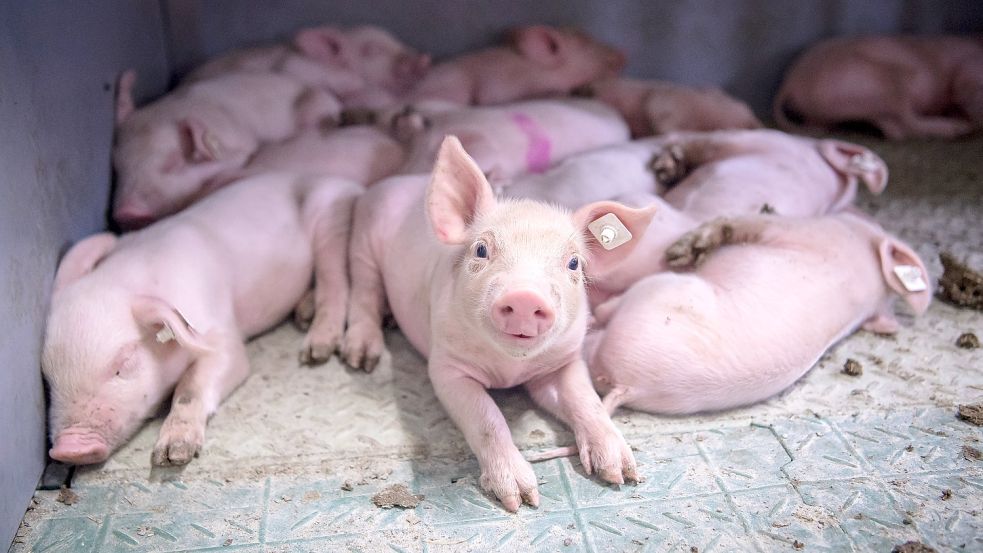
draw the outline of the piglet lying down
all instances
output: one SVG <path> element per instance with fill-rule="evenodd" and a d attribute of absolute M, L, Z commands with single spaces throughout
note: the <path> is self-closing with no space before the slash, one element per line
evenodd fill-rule
<path fill-rule="evenodd" d="M 586 356 L 594 381 L 611 410 L 622 404 L 648 412 L 681 414 L 724 409 L 761 401 L 785 389 L 803 375 L 831 345 L 860 327 L 878 333 L 894 333 L 898 327 L 891 305 L 900 295 L 918 315 L 926 311 L 931 299 L 925 267 L 915 252 L 867 218 L 849 211 L 834 215 L 804 220 L 761 215 L 711 221 L 686 234 L 666 251 L 669 265 L 684 266 L 706 259 L 694 272 L 654 274 L 634 284 L 625 294 L 598 307 L 594 313 L 603 330 L 591 336 Z"/>
<path fill-rule="evenodd" d="M 206 422 L 222 400 L 248 376 L 249 366 L 242 340 L 272 327 L 293 309 L 315 276 L 316 316 L 303 344 L 305 357 L 328 356 L 343 332 L 348 287 L 346 258 L 351 206 L 361 187 L 343 180 L 274 173 L 253 177 L 221 190 L 184 211 L 147 228 L 118 238 L 105 232 L 83 240 L 70 250 L 58 269 L 43 351 L 42 368 L 51 390 L 50 428 L 53 444 L 50 457 L 71 464 L 101 463 L 136 431 L 140 424 L 155 413 L 157 406 L 174 390 L 172 407 L 163 424 L 151 458 L 154 465 L 187 464 L 202 446 Z"/>
<path fill-rule="evenodd" d="M 592 203 L 573 214 L 533 201 L 496 200 L 487 180 L 453 135 L 443 142 L 429 187 L 424 177 L 399 177 L 374 185 L 357 201 L 350 252 L 353 289 L 342 353 L 350 365 L 372 370 L 383 350 L 382 317 L 386 301 L 400 327 L 415 348 L 428 358 L 428 372 L 437 396 L 479 459 L 482 487 L 495 494 L 509 511 L 516 511 L 522 502 L 538 505 L 537 478 L 512 441 L 506 421 L 486 389 L 524 385 L 535 401 L 573 428 L 585 470 L 613 483 L 636 479 L 635 461 L 629 448 L 607 414 L 591 384 L 580 353 L 588 315 L 584 284 L 585 270 L 613 263 L 632 248 L 633 241 L 608 251 L 586 233 L 586 226 L 602 216 L 616 217 L 636 236 L 644 231 L 651 213 L 610 202 Z"/>

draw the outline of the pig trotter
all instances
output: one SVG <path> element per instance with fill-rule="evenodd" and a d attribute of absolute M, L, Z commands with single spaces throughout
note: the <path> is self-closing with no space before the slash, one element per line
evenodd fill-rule
<path fill-rule="evenodd" d="M 368 373 L 373 371 L 379 363 L 384 347 L 384 338 L 381 329 L 364 324 L 355 324 L 347 329 L 341 344 L 341 354 L 346 364 L 355 369 L 361 369 Z"/>
<path fill-rule="evenodd" d="M 308 365 L 318 365 L 327 362 L 338 348 L 342 332 L 341 328 L 332 328 L 330 321 L 319 320 L 316 316 L 313 324 L 305 337 L 299 356 L 301 363 Z"/>
<path fill-rule="evenodd" d="M 295 307 L 293 320 L 295 325 L 300 331 L 307 331 L 310 327 L 315 315 L 315 297 L 313 289 L 309 289 L 304 295 Z"/>
<path fill-rule="evenodd" d="M 636 464 L 631 450 L 619 432 L 612 425 L 607 430 L 584 436 L 576 436 L 579 449 L 579 457 L 586 473 L 595 474 L 603 480 L 607 482 L 620 485 L 626 482 L 639 482 Z"/>
<path fill-rule="evenodd" d="M 172 466 L 180 466 L 188 464 L 193 458 L 197 457 L 204 441 L 204 424 L 200 424 L 184 419 L 172 416 L 168 416 L 163 425 L 152 453 L 152 464 L 159 467 Z"/>
<path fill-rule="evenodd" d="M 670 187 L 676 184 L 686 176 L 687 172 L 682 146 L 678 144 L 669 144 L 664 148 L 653 156 L 649 163 L 649 168 L 655 175 L 657 181 L 665 186 Z"/>
<path fill-rule="evenodd" d="M 537 485 L 537 479 L 532 467 L 513 446 L 511 452 L 483 464 L 480 479 L 480 486 L 486 491 L 495 495 L 509 512 L 516 512 L 522 503 L 535 507 L 539 507 L 539 495 Z"/>
<path fill-rule="evenodd" d="M 729 242 L 733 235 L 733 227 L 722 218 L 709 222 L 685 234 L 666 250 L 666 259 L 668 266 L 676 268 L 682 268 L 699 266 L 707 257 L 711 253 L 721 246 Z"/>

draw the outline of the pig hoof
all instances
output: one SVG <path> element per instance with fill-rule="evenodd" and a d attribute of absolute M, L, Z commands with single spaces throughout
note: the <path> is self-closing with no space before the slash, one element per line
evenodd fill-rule
<path fill-rule="evenodd" d="M 732 238 L 733 230 L 731 226 L 721 221 L 713 221 L 685 234 L 681 237 L 666 250 L 665 258 L 668 265 L 675 268 L 682 268 L 700 265 L 708 255 Z"/>
<path fill-rule="evenodd" d="M 172 466 L 180 466 L 188 464 L 194 458 L 198 456 L 204 440 L 204 428 L 198 428 L 192 423 L 182 420 L 174 421 L 168 417 L 164 423 L 158 440 L 154 447 L 152 455 L 152 464 L 159 467 Z"/>
<path fill-rule="evenodd" d="M 481 469 L 480 485 L 484 490 L 495 495 L 509 512 L 516 512 L 523 503 L 535 507 L 539 507 L 539 496 L 536 475 L 530 465 L 517 450 L 508 459 L 495 460 L 493 466 Z"/>
<path fill-rule="evenodd" d="M 294 316 L 293 318 L 295 326 L 300 330 L 305 331 L 309 329 L 314 318 L 315 314 L 315 306 L 313 293 L 310 291 L 303 296 L 303 297 L 294 309 Z"/>
<path fill-rule="evenodd" d="M 341 344 L 341 356 L 350 367 L 368 372 L 372 372 L 377 366 L 382 354 L 384 346 L 384 338 L 380 328 L 367 328 L 363 325 L 355 325 L 347 330 Z"/>
<path fill-rule="evenodd" d="M 685 177 L 687 170 L 683 156 L 683 151 L 680 145 L 672 144 L 662 149 L 661 151 L 654 155 L 649 164 L 649 167 L 655 175 L 658 182 L 668 187 L 677 183 Z"/>
<path fill-rule="evenodd" d="M 332 344 L 308 344 L 303 347 L 299 355 L 300 362 L 305 365 L 318 365 L 326 363 L 336 350 L 336 346 Z"/>
<path fill-rule="evenodd" d="M 591 436 L 583 440 L 579 450 L 580 459 L 585 471 L 589 474 L 595 474 L 605 482 L 621 485 L 627 482 L 638 482 L 637 466 L 631 450 L 620 434 L 612 428 L 609 432 L 599 436 Z"/>

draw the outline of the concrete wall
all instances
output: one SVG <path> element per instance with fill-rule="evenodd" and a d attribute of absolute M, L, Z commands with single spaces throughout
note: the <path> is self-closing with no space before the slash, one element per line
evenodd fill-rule
<path fill-rule="evenodd" d="M 491 43 L 508 26 L 536 23 L 578 26 L 626 51 L 630 62 L 626 72 L 633 76 L 667 79 L 685 84 L 717 84 L 750 103 L 762 115 L 766 115 L 782 71 L 798 52 L 819 38 L 842 34 L 903 31 L 925 33 L 983 31 L 983 2 L 976 0 L 729 0 L 471 0 L 285 0 L 270 2 L 263 0 L 163 0 L 169 22 L 169 42 L 174 71 L 182 73 L 209 56 L 238 45 L 282 38 L 300 26 L 322 23 L 346 25 L 371 23 L 386 27 L 408 43 L 439 58 Z"/>
<path fill-rule="evenodd" d="M 167 70 L 159 5 L 155 2 L 105 1 L 71 3 L 33 0 L 0 2 L 0 216 L 0 430 L 0 550 L 11 542 L 38 480 L 46 458 L 45 416 L 39 360 L 42 334 L 51 283 L 59 256 L 70 243 L 104 227 L 109 192 L 113 86 L 117 73 L 128 65 L 142 68 L 144 94 L 160 94 L 167 80 Z"/>

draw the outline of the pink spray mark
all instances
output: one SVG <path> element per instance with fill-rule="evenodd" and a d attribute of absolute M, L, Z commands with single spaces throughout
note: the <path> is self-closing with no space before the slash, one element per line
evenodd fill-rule
<path fill-rule="evenodd" d="M 512 113 L 512 120 L 527 137 L 529 141 L 526 154 L 526 158 L 527 170 L 534 173 L 540 173 L 548 169 L 551 164 L 551 143 L 548 137 L 541 127 L 530 117 L 522 113 Z"/>

